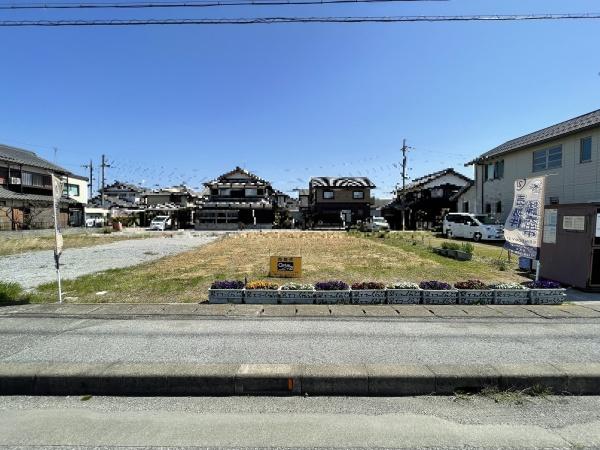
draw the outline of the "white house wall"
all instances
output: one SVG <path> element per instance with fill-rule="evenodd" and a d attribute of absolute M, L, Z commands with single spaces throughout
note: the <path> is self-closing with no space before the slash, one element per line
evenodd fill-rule
<path fill-rule="evenodd" d="M 485 204 L 490 203 L 492 208 L 492 214 L 496 211 L 496 202 L 502 201 L 502 212 L 498 215 L 501 220 L 505 220 L 510 210 L 513 200 L 514 180 L 543 175 L 547 175 L 545 204 L 550 204 L 550 197 L 558 197 L 560 204 L 571 203 L 583 203 L 593 201 L 600 201 L 600 127 L 512 153 L 487 161 L 489 163 L 504 159 L 504 178 L 483 182 L 483 203 L 481 191 L 483 176 L 483 166 L 476 166 L 477 212 L 485 213 Z M 535 151 L 557 146 L 562 144 L 562 167 L 554 169 L 533 172 L 532 167 L 533 155 Z M 580 163 L 580 139 L 592 136 L 592 158 L 590 162 Z"/>

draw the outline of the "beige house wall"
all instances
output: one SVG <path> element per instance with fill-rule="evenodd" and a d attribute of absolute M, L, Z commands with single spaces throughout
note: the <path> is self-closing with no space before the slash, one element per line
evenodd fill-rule
<path fill-rule="evenodd" d="M 492 213 L 496 215 L 496 205 L 498 201 L 502 202 L 502 212 L 496 216 L 504 222 L 513 204 L 514 182 L 518 179 L 547 175 L 545 200 L 546 204 L 550 204 L 550 197 L 558 197 L 560 204 L 571 203 L 583 203 L 593 201 L 600 201 L 600 127 L 596 128 L 511 153 L 485 162 L 490 163 L 504 159 L 504 177 L 500 179 L 483 181 L 484 168 L 480 165 L 476 166 L 477 213 L 485 213 L 485 204 L 490 203 L 492 207 Z M 562 167 L 554 169 L 533 172 L 533 152 L 557 146 L 562 144 Z M 590 162 L 580 163 L 580 139 L 592 136 L 592 158 Z"/>

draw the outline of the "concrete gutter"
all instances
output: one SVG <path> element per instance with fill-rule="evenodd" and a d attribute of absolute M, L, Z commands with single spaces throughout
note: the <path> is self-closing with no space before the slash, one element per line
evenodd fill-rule
<path fill-rule="evenodd" d="M 213 365 L 191 364 L 120 364 L 14 363 L 4 362 L 0 367 L 0 395 L 85 395 L 138 396 L 213 396 L 236 395 L 338 395 L 371 396 L 450 395 L 457 391 L 478 391 L 486 387 L 497 387 L 501 389 L 524 389 L 539 386 L 558 394 L 600 395 L 600 363 L 573 364 L 449 365 L 311 365 L 279 364 L 221 364 Z"/>

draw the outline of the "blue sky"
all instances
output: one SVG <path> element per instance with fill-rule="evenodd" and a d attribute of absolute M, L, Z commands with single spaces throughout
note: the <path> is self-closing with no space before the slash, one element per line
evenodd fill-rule
<path fill-rule="evenodd" d="M 335 175 L 369 176 L 379 187 L 377 194 L 385 198 L 399 180 L 400 148 L 404 137 L 413 148 L 408 159 L 412 178 L 450 166 L 470 175 L 473 169 L 463 167 L 464 162 L 506 140 L 568 118 L 600 108 L 600 20 L 558 22 L 366 24 L 304 24 L 233 26 L 176 26 L 108 28 L 0 28 L 0 143 L 31 149 L 54 161 L 53 147 L 58 148 L 56 162 L 84 175 L 81 165 L 105 153 L 116 168 L 108 170 L 108 177 L 136 183 L 170 185 L 184 181 L 193 188 L 239 164 L 272 181 L 276 188 L 286 191 L 307 185 L 310 176 Z M 597 1 L 519 0 L 454 0 L 447 2 L 417 2 L 409 4 L 370 4 L 287 7 L 231 7 L 222 9 L 78 12 L 0 12 L 0 19 L 36 18 L 179 17 L 313 16 L 600 12 Z"/>

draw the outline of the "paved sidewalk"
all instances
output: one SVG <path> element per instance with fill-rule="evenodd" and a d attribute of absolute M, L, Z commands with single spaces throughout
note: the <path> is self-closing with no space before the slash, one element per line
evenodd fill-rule
<path fill-rule="evenodd" d="M 149 317 L 158 319 L 229 318 L 300 318 L 343 319 L 364 317 L 374 319 L 450 319 L 454 318 L 467 319 L 499 318 L 526 319 L 600 319 L 600 304 L 596 303 L 591 304 L 535 305 L 280 305 L 208 304 L 59 304 L 54 303 L 8 306 L 0 308 L 0 317 L 55 317 L 97 319 L 128 319 Z"/>

